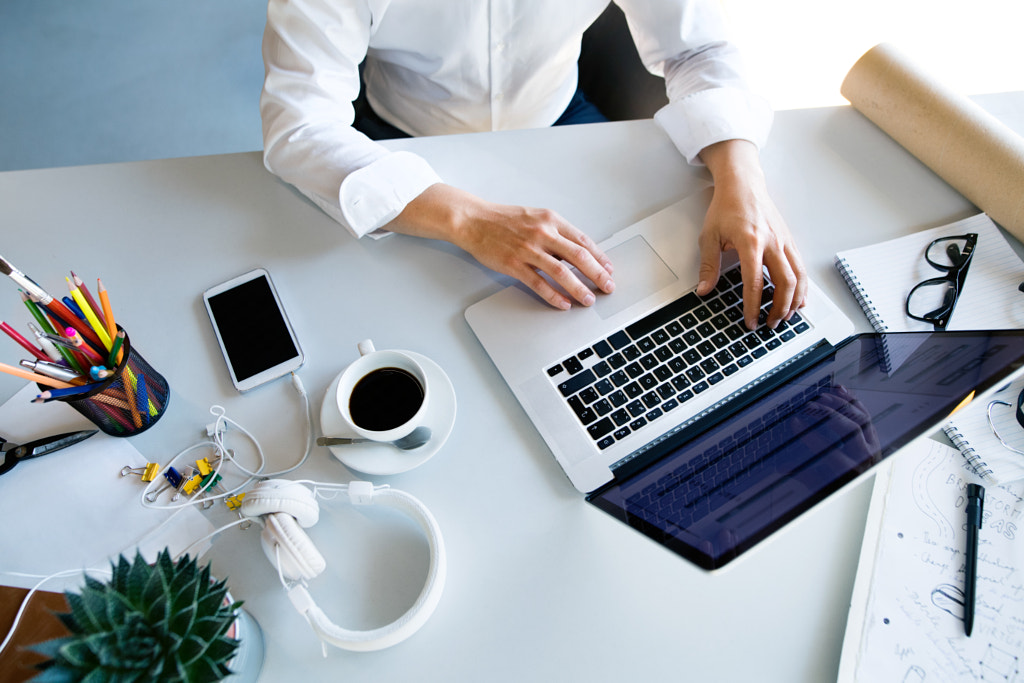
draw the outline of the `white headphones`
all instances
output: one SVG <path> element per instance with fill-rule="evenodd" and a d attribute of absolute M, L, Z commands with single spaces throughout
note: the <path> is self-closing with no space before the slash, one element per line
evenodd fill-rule
<path fill-rule="evenodd" d="M 286 587 L 289 598 L 300 614 L 304 615 L 322 640 L 340 648 L 353 651 L 370 651 L 383 649 L 399 643 L 415 633 L 428 619 L 438 604 L 446 579 L 446 556 L 441 532 L 433 516 L 419 500 L 407 493 L 387 487 L 374 488 L 371 482 L 354 481 L 347 485 L 330 485 L 330 489 L 346 491 L 352 505 L 380 504 L 400 510 L 416 521 L 423 530 L 429 543 L 430 561 L 426 583 L 417 599 L 407 612 L 390 624 L 376 629 L 363 631 L 344 629 L 332 623 L 315 603 L 305 587 L 305 582 L 316 577 L 326 569 L 326 562 L 309 537 L 302 529 L 312 527 L 319 519 L 319 508 L 314 491 L 301 483 L 288 480 L 272 479 L 258 483 L 244 498 L 240 511 L 247 517 L 261 519 L 264 526 L 261 536 L 261 544 L 267 557 L 285 579 L 295 583 Z"/>

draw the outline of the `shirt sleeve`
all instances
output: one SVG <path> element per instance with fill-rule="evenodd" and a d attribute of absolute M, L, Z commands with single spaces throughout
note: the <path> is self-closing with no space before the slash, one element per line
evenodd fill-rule
<path fill-rule="evenodd" d="M 372 10 L 362 1 L 270 0 L 263 42 L 265 77 L 260 103 L 264 143 L 264 163 L 269 170 L 291 184 L 357 237 L 369 234 L 380 235 L 383 226 L 398 215 L 413 198 L 441 179 L 426 161 L 412 152 L 391 152 L 351 127 L 354 117 L 353 101 L 358 96 L 360 85 L 358 66 L 367 52 Z"/>
<path fill-rule="evenodd" d="M 665 77 L 669 103 L 655 114 L 655 119 L 690 164 L 700 164 L 699 152 L 709 145 L 729 139 L 746 139 L 761 148 L 766 142 L 774 114 L 768 102 L 749 87 L 742 58 L 736 44 L 729 42 L 724 19 L 715 0 L 616 0 L 624 12 L 642 60 L 651 72 Z"/>

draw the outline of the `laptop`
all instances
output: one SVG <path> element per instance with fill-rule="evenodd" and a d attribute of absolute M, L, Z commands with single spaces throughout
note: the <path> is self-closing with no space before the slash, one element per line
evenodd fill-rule
<path fill-rule="evenodd" d="M 711 294 L 699 298 L 694 292 L 699 263 L 697 239 L 710 196 L 706 192 L 687 198 L 615 234 L 600 245 L 615 265 L 616 293 L 599 296 L 594 306 L 565 312 L 547 308 L 524 285 L 511 286 L 467 308 L 466 319 L 568 477 L 588 501 L 707 570 L 722 567 L 919 436 L 930 433 L 972 392 L 992 391 L 1024 367 L 1024 332 L 868 334 L 852 336 L 853 325 L 813 282 L 807 307 L 775 330 L 748 331 L 743 324 L 739 264 L 726 254 L 719 283 Z M 941 374 L 942 363 L 956 364 L 967 357 L 980 359 L 963 373 Z M 761 306 L 770 307 L 770 286 Z"/>

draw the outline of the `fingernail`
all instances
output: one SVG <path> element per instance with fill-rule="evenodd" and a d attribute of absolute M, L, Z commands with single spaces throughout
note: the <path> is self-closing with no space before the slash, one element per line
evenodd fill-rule
<path fill-rule="evenodd" d="M 581 302 L 585 306 L 589 306 L 593 304 L 595 300 L 594 295 L 588 293 Z"/>
<path fill-rule="evenodd" d="M 615 289 L 615 282 L 611 278 L 607 278 L 602 286 L 602 290 L 608 293 L 612 293 Z"/>
<path fill-rule="evenodd" d="M 747 319 L 746 324 L 747 328 L 752 331 L 756 330 L 757 322 L 756 318 L 751 319 Z"/>
<path fill-rule="evenodd" d="M 571 302 L 565 299 L 561 299 L 558 303 L 558 307 L 562 310 L 569 310 L 571 307 Z"/>

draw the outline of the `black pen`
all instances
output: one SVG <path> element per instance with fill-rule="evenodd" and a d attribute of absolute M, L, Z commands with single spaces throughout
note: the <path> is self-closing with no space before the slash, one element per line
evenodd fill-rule
<path fill-rule="evenodd" d="M 983 486 L 971 483 L 967 488 L 967 504 L 966 508 L 967 518 L 965 581 L 964 622 L 965 634 L 969 637 L 972 632 L 974 619 L 977 581 L 978 533 L 981 528 L 984 496 L 985 490 Z"/>

